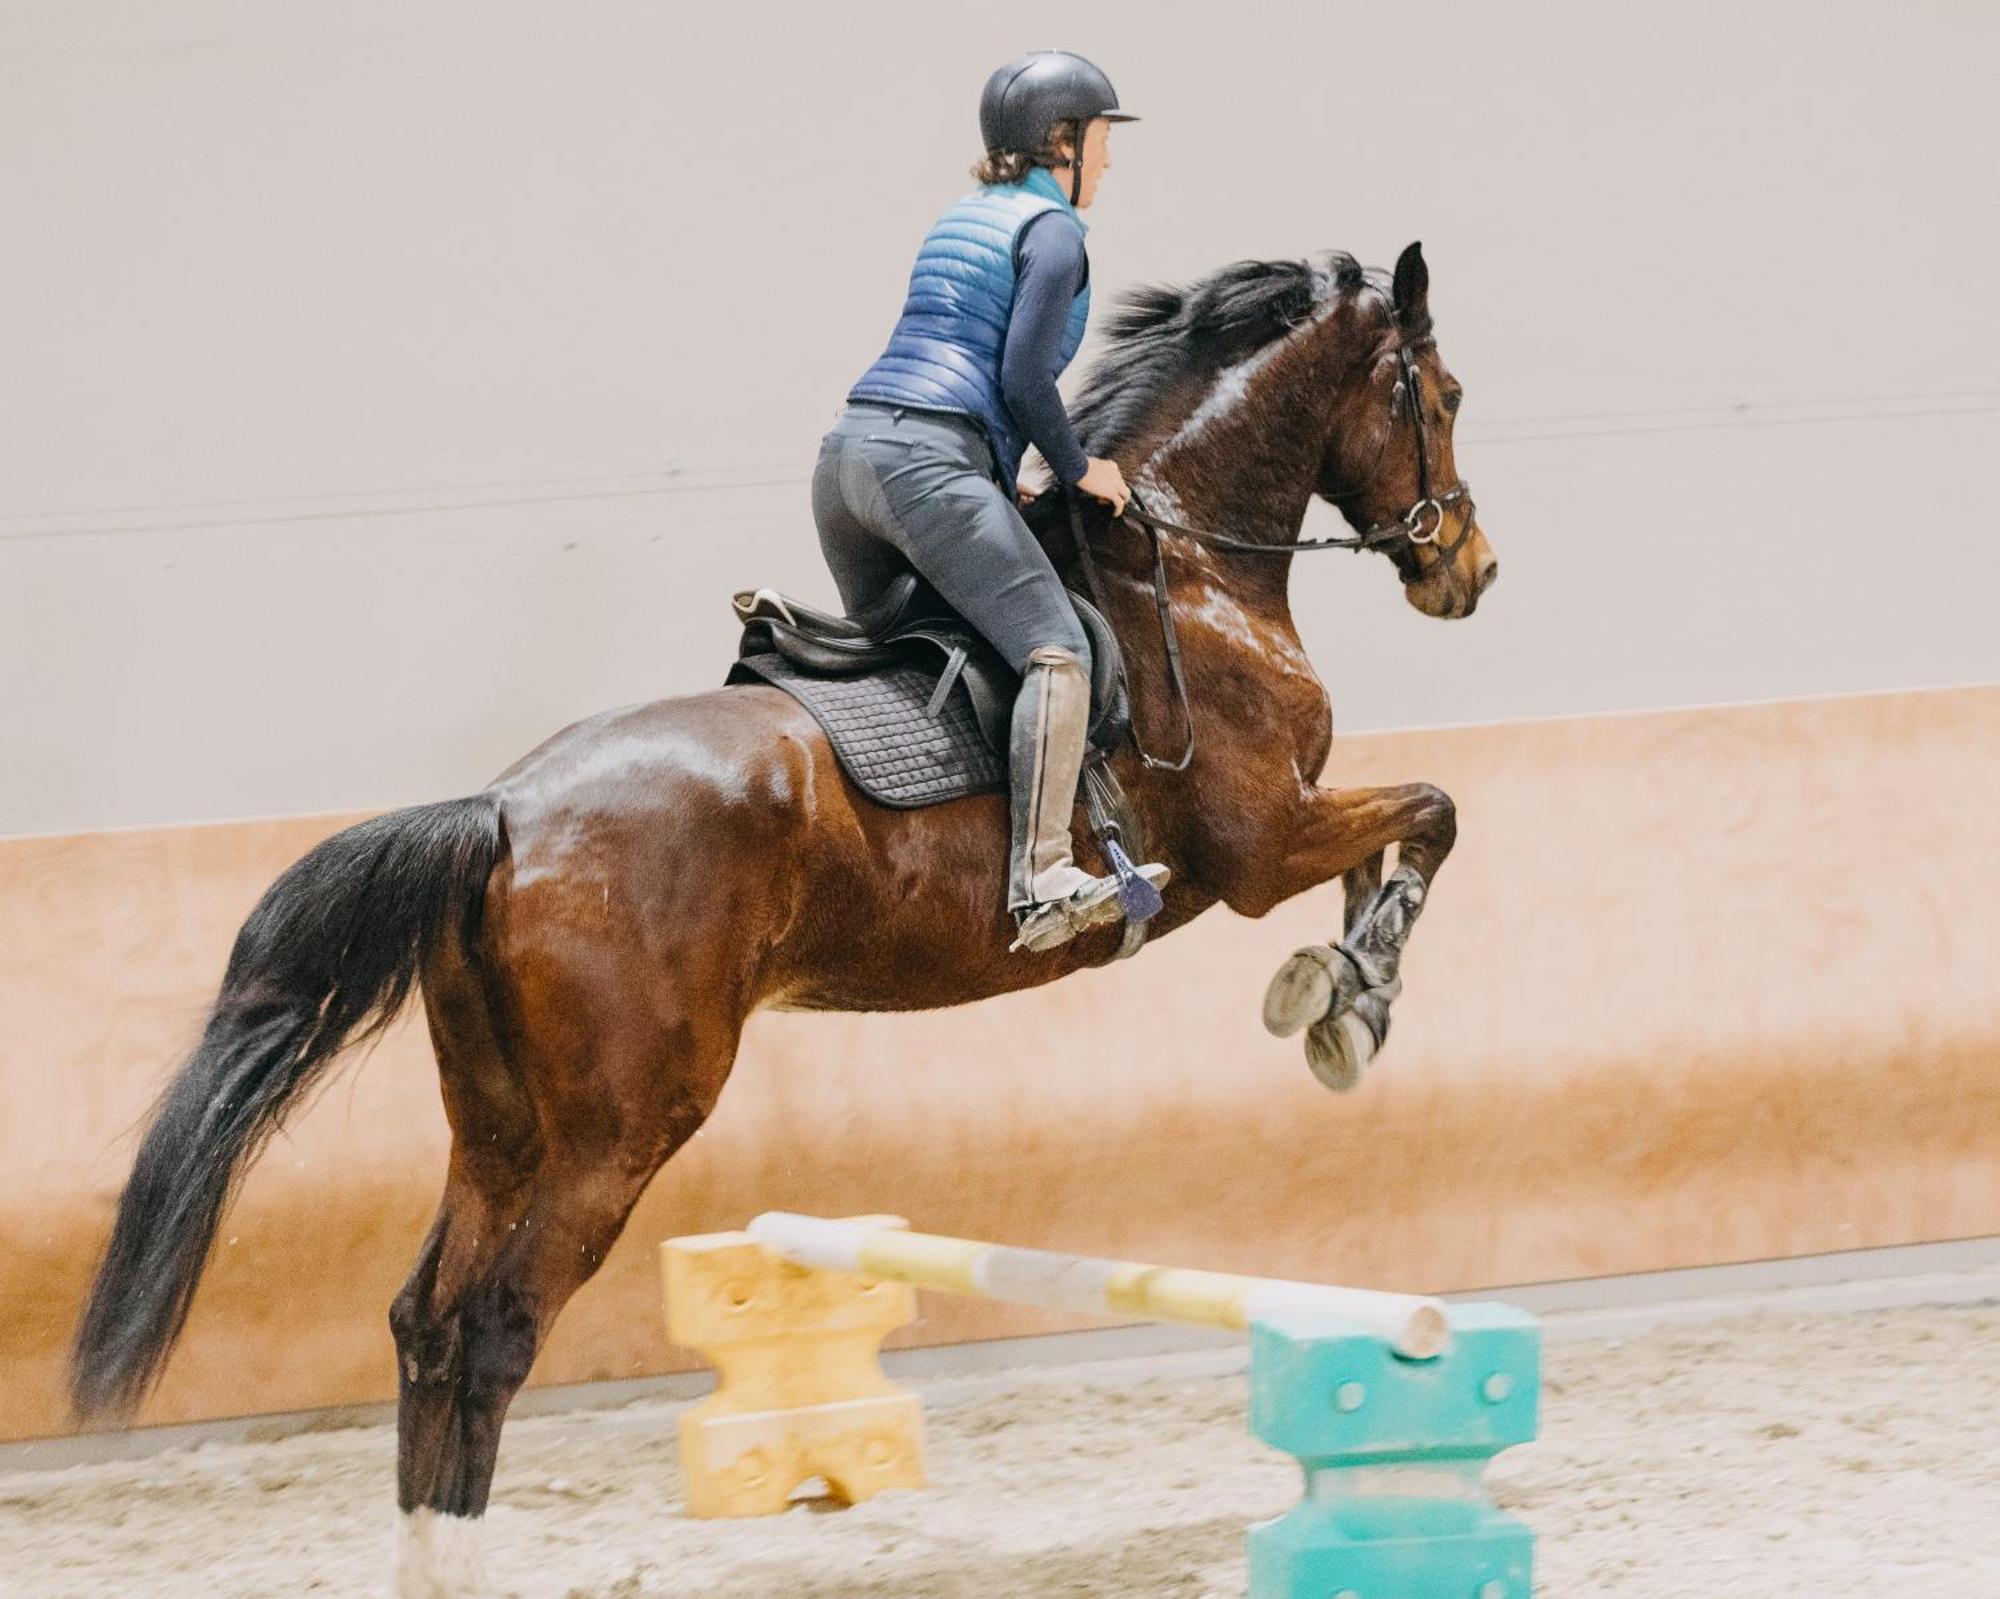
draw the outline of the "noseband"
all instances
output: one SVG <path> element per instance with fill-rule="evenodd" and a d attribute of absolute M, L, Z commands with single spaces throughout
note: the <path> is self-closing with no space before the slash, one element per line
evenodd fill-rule
<path fill-rule="evenodd" d="M 1442 491 L 1433 491 L 1420 376 L 1411 358 L 1412 345 L 1402 344 L 1396 353 L 1400 373 L 1391 399 L 1391 421 L 1406 400 L 1410 407 L 1417 456 L 1418 499 L 1399 516 L 1374 524 L 1358 534 L 1266 544 L 1196 528 L 1148 512 L 1134 490 L 1118 519 L 1143 525 L 1152 546 L 1154 594 L 1170 681 L 1187 738 L 1180 756 L 1171 762 L 1147 752 L 1133 723 L 1130 731 L 1134 748 L 1147 769 L 1181 772 L 1187 768 L 1195 751 L 1195 735 L 1176 627 L 1173 619 L 1161 533 L 1173 533 L 1226 553 L 1285 556 L 1324 550 L 1387 550 L 1406 583 L 1423 574 L 1416 552 L 1425 545 L 1437 550 L 1430 571 L 1451 565 L 1469 539 L 1476 513 L 1467 481 L 1460 477 Z M 1079 496 L 1069 487 L 1065 492 L 1073 540 L 1090 598 L 1102 613 L 1105 609 L 1095 563 L 1083 526 Z M 1450 509 L 1463 504 L 1463 517 L 1456 536 L 1448 546 L 1439 543 Z M 1390 436 L 1385 434 L 1377 465 L 1388 448 Z"/>

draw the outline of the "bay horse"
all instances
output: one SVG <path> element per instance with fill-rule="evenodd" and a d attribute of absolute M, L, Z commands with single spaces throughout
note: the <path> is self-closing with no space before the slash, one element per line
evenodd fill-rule
<path fill-rule="evenodd" d="M 474 1591 L 478 1524 L 488 1499 L 503 1418 L 555 1317 L 606 1256 L 648 1180 L 709 1116 L 729 1074 L 744 1021 L 755 1009 L 902 1010 L 954 1005 L 1055 980 L 1115 954 L 1118 930 L 1095 930 L 1047 954 L 1009 953 L 1004 793 L 908 811 L 875 806 L 846 779 L 816 722 L 781 690 L 741 685 L 606 712 L 563 729 L 475 795 L 388 812 L 327 838 L 279 876 L 241 926 L 202 1036 L 153 1111 L 75 1339 L 70 1393 L 81 1418 L 127 1416 L 156 1380 L 183 1325 L 221 1217 L 248 1163 L 344 1048 L 380 1032 L 420 983 L 453 1141 L 440 1209 L 390 1316 L 398 1362 L 399 1591 L 408 1596 Z M 1422 249 L 1409 245 L 1387 283 L 1341 251 L 1308 261 L 1240 261 L 1191 286 L 1142 288 L 1123 301 L 1075 413 L 1088 452 L 1115 458 L 1151 512 L 1193 702 L 1180 730 L 1144 536 L 1097 501 L 1071 531 L 1052 495 L 1029 507 L 1031 524 L 1072 574 L 1082 537 L 1127 659 L 1135 727 L 1150 741 L 1196 739 L 1184 771 L 1124 748 L 1112 760 L 1150 854 L 1173 870 L 1157 931 L 1171 931 L 1219 901 L 1252 918 L 1313 886 L 1345 879 L 1346 937 L 1293 955 L 1271 983 L 1264 1021 L 1280 1034 L 1305 1029 L 1324 1066 L 1359 1014 L 1379 1039 L 1404 937 L 1455 837 L 1452 801 L 1430 784 L 1337 791 L 1316 786 L 1331 746 L 1331 708 L 1289 615 L 1288 578 L 1310 500 L 1323 496 L 1395 564 L 1410 604 L 1432 617 L 1468 616 L 1497 566 L 1454 468 L 1452 428 L 1460 394 L 1433 341 Z"/>

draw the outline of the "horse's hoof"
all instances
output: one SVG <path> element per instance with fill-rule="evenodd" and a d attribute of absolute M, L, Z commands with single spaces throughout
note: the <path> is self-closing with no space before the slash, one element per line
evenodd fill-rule
<path fill-rule="evenodd" d="M 1319 944 L 1302 947 L 1282 965 L 1267 987 L 1263 1013 L 1265 1026 L 1274 1036 L 1288 1037 L 1306 1026 L 1345 1012 L 1365 990 L 1372 974 L 1359 965 L 1354 955 L 1345 948 Z"/>
<path fill-rule="evenodd" d="M 1326 1016 L 1332 1007 L 1336 991 L 1333 969 L 1337 957 L 1328 945 L 1312 945 L 1299 949 L 1283 963 L 1268 985 L 1263 1004 L 1263 1021 L 1268 1032 L 1277 1037 L 1288 1037 Z"/>
<path fill-rule="evenodd" d="M 1376 1042 L 1366 1023 L 1351 1009 L 1339 1015 L 1313 1023 L 1306 1032 L 1305 1051 L 1308 1065 L 1316 1080 L 1333 1092 L 1346 1093 L 1357 1086 L 1363 1069 L 1375 1052 Z"/>
<path fill-rule="evenodd" d="M 1316 1079 L 1332 1091 L 1343 1094 L 1358 1085 L 1362 1071 L 1380 1051 L 1388 1032 L 1390 1003 L 1401 988 L 1399 983 L 1365 992 L 1340 1014 L 1317 1022 L 1308 1029 L 1305 1046 L 1308 1065 Z"/>

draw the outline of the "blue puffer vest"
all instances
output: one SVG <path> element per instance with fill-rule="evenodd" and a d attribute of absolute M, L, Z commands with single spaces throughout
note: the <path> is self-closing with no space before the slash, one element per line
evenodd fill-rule
<path fill-rule="evenodd" d="M 961 198 L 937 220 L 924 240 L 912 272 L 906 302 L 884 352 L 853 387 L 846 398 L 967 414 L 983 425 L 1010 495 L 1027 443 L 1004 401 L 1000 382 L 1001 361 L 1016 276 L 1014 245 L 1022 227 L 1032 218 L 1052 209 L 1062 211 L 1081 232 L 1088 228 L 1046 168 L 1035 167 L 1021 184 L 985 186 Z M 1070 306 L 1055 376 L 1061 374 L 1082 343 L 1091 295 L 1087 281 Z"/>

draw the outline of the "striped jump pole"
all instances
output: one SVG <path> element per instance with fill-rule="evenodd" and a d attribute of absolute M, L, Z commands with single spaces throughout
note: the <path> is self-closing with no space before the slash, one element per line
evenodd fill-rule
<path fill-rule="evenodd" d="M 1451 1344 L 1445 1305 L 1437 1299 L 1081 1256 L 909 1232 L 866 1220 L 826 1219 L 786 1212 L 768 1212 L 752 1220 L 747 1231 L 756 1242 L 795 1264 L 1021 1304 L 1247 1332 L 1254 1321 L 1289 1315 L 1338 1319 L 1373 1332 L 1401 1356 L 1425 1360 L 1442 1354 Z"/>
<path fill-rule="evenodd" d="M 758 1515 L 782 1510 L 801 1481 L 822 1476 L 835 1496 L 854 1503 L 886 1487 L 922 1487 L 921 1413 L 916 1398 L 889 1384 L 878 1366 L 882 1337 L 915 1316 L 915 1287 L 1054 1308 L 1247 1331 L 1250 1345 L 1250 1431 L 1301 1464 L 1306 1494 L 1288 1513 L 1248 1529 L 1250 1599 L 1531 1599 L 1532 1533 L 1493 1504 L 1480 1479 L 1491 1456 L 1536 1436 L 1540 1386 L 1540 1329 L 1530 1316 L 1501 1304 L 1454 1305 L 1414 1296 L 1101 1259 L 910 1232 L 898 1217 L 826 1219 L 773 1211 L 742 1232 L 672 1240 L 663 1246 L 669 1337 L 707 1352 L 721 1376 L 717 1393 L 681 1418 L 687 1508 L 695 1515 Z"/>

